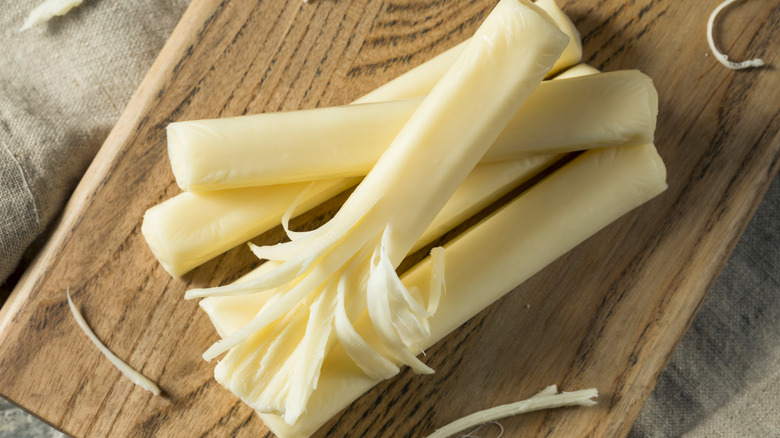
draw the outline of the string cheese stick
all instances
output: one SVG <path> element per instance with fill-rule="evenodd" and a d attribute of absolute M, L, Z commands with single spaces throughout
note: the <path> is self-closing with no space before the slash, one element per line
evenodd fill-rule
<path fill-rule="evenodd" d="M 557 393 L 557 389 L 552 385 L 553 394 L 538 394 L 528 399 L 517 402 L 499 406 L 474 413 L 459 419 L 437 430 L 425 438 L 446 438 L 474 426 L 512 416 L 535 411 L 568 406 L 592 406 L 597 403 L 592 399 L 598 396 L 597 390 L 592 388 L 578 391 Z"/>
<path fill-rule="evenodd" d="M 143 218 L 142 232 L 150 248 L 161 264 L 172 276 L 177 277 L 218 255 L 278 225 L 282 216 L 296 198 L 310 184 L 299 183 L 293 184 L 249 188 L 203 193 L 183 193 L 147 210 Z M 359 183 L 359 178 L 319 180 L 310 187 L 299 207 L 305 211 Z"/>
<path fill-rule="evenodd" d="M 174 174 L 180 187 L 189 191 L 202 191 L 297 182 L 337 177 L 366 175 L 420 104 L 422 97 L 408 100 L 277 113 L 269 113 L 231 118 L 172 123 L 168 127 L 168 148 Z M 545 154 L 569 152 L 585 149 L 652 142 L 656 121 L 658 98 L 651 79 L 639 71 L 628 70 L 543 82 L 532 94 L 525 105 L 521 107 L 482 158 L 483 163 L 523 158 L 531 154 Z"/>
<path fill-rule="evenodd" d="M 431 337 L 422 345 L 427 348 L 512 289 L 579 244 L 626 213 L 666 190 L 666 169 L 652 144 L 591 151 L 584 153 L 514 200 L 445 246 L 446 261 L 445 276 L 447 291 L 441 298 L 439 309 L 430 321 Z M 306 413 L 292 426 L 287 424 L 277 415 L 261 414 L 263 421 L 281 438 L 307 437 L 349 404 L 380 381 L 367 376 L 349 356 L 343 346 L 336 346 L 323 363 L 317 388 L 311 395 Z M 250 321 L 265 301 L 262 297 L 253 298 L 254 303 L 241 299 L 246 297 L 221 297 L 202 300 L 202 306 L 217 327 L 223 327 L 223 337 Z M 431 265 L 430 260 L 425 260 L 403 275 L 403 282 L 409 288 L 418 287 L 424 296 L 430 285 Z M 231 351 L 215 370 L 215 377 L 240 398 L 246 389 L 240 382 L 230 382 L 226 377 L 233 365 Z M 378 343 L 365 313 L 354 327 L 372 344 Z"/>
<path fill-rule="evenodd" d="M 431 59 L 372 91 L 352 103 L 372 103 L 411 98 L 426 95 L 433 87 L 438 80 L 454 62 L 463 49 L 465 41 Z M 548 77 L 581 61 L 582 55 L 582 44 L 580 34 L 569 18 L 553 0 L 538 0 L 534 3 L 545 11 L 562 31 L 570 38 L 569 43 L 548 74 Z"/>
<path fill-rule="evenodd" d="M 251 377 L 251 395 L 245 401 L 254 408 L 269 412 L 281 412 L 285 421 L 292 425 L 306 410 L 308 400 L 319 379 L 320 365 L 327 349 L 336 310 L 334 298 L 337 291 L 341 310 L 355 300 L 364 301 L 382 348 L 360 348 L 351 352 L 364 370 L 368 362 L 397 360 L 424 374 L 433 371 L 415 357 L 416 346 L 427 336 L 427 321 L 434 309 L 426 310 L 415 290 L 406 290 L 394 270 L 526 98 L 539 83 L 565 47 L 569 39 L 531 2 L 520 0 L 501 0 L 477 31 L 451 69 L 439 81 L 378 162 L 328 224 L 289 243 L 253 249 L 258 257 L 285 261 L 279 268 L 245 283 L 186 292 L 185 298 L 252 293 L 279 287 L 281 292 L 278 299 L 258 313 L 250 323 L 213 345 L 204 355 L 207 360 L 229 350 L 244 351 L 243 343 L 257 344 L 257 333 L 268 332 L 278 318 L 289 319 L 293 324 L 260 343 L 269 350 L 297 345 L 290 354 L 263 357 L 270 375 L 239 373 L 243 384 Z M 303 338 L 285 330 L 297 326 L 301 303 L 312 303 Z M 293 370 L 283 365 L 293 355 L 300 355 Z M 336 320 L 336 337 L 347 336 Z M 481 108 L 479 112 L 466 111 L 462 108 Z"/>

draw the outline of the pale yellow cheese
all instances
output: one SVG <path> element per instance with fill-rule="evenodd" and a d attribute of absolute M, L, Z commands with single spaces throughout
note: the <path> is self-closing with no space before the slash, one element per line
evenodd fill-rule
<path fill-rule="evenodd" d="M 600 73 L 600 70 L 587 64 L 582 63 L 573 66 L 563 71 L 554 78 L 557 79 L 565 79 L 567 78 L 583 76 Z"/>
<path fill-rule="evenodd" d="M 68 289 L 66 292 L 68 305 L 77 324 L 103 355 L 125 376 L 133 383 L 151 392 L 155 395 L 160 395 L 161 391 L 157 384 L 133 368 L 113 353 L 106 345 L 102 343 L 81 314 L 72 300 Z"/>
<path fill-rule="evenodd" d="M 199 193 L 183 193 L 148 210 L 143 219 L 142 232 L 150 248 L 167 272 L 176 277 L 280 224 L 284 212 L 309 184 L 303 183 Z M 559 159 L 561 155 L 541 155 L 524 159 L 478 165 L 456 191 L 412 250 L 416 250 L 426 245 Z M 356 178 L 317 181 L 308 191 L 298 211 L 306 211 L 359 182 Z"/>
<path fill-rule="evenodd" d="M 519 150 L 527 154 L 545 154 L 595 148 L 648 143 L 653 143 L 658 109 L 658 97 L 651 78 L 636 70 L 619 71 L 590 75 L 586 69 L 577 73 L 586 76 L 570 77 L 544 82 L 515 115 L 496 141 L 486 153 L 483 162 L 489 162 L 516 158 Z"/>
<path fill-rule="evenodd" d="M 554 0 L 535 0 L 535 4 L 545 11 L 562 31 L 569 37 L 569 43 L 553 67 L 549 70 L 548 77 L 549 77 L 563 70 L 580 62 L 582 58 L 582 45 L 580 33 L 569 17 L 565 13 L 557 4 Z"/>
<path fill-rule="evenodd" d="M 438 311 L 430 320 L 431 335 L 424 347 L 430 346 L 487 306 L 565 253 L 619 217 L 665 190 L 666 170 L 653 145 L 641 145 L 589 151 L 569 163 L 446 246 L 445 282 L 448 291 L 442 296 Z M 333 416 L 378 382 L 366 376 L 340 346 L 336 346 L 323 363 L 317 389 L 311 395 L 306 413 L 292 427 L 275 415 L 261 414 L 263 420 L 280 438 L 307 437 Z M 239 314 L 217 304 L 210 309 L 209 316 L 216 324 L 229 319 L 234 328 L 245 324 L 259 308 L 245 308 Z M 430 283 L 430 262 L 426 260 L 413 268 L 402 279 L 408 288 L 417 287 L 425 295 Z M 365 314 L 356 324 L 356 328 L 371 344 L 379 343 Z"/>
<path fill-rule="evenodd" d="M 84 0 L 46 0 L 31 11 L 20 30 L 23 31 L 28 29 L 36 25 L 47 21 L 56 16 L 61 16 L 66 14 L 72 9 L 81 4 Z"/>
<path fill-rule="evenodd" d="M 412 251 L 420 249 L 510 191 L 513 188 L 533 177 L 539 172 L 560 159 L 562 155 L 535 156 L 527 159 L 479 165 L 475 168 L 445 205 L 415 245 Z M 200 301 L 200 305 L 210 318 L 218 333 L 222 337 L 237 330 L 251 320 L 268 300 L 270 294 L 253 294 L 240 296 L 208 297 Z M 279 266 L 280 262 L 268 261 L 241 278 L 237 282 L 248 281 Z M 568 78 L 599 73 L 597 69 L 584 64 L 580 64 L 564 72 Z M 187 212 L 181 211 L 175 215 L 184 220 Z M 248 198 L 245 202 L 258 202 Z"/>
<path fill-rule="evenodd" d="M 154 254 L 171 275 L 178 276 L 240 243 L 244 242 L 278 224 L 285 204 L 289 206 L 303 186 L 288 186 L 280 190 L 254 189 L 225 191 L 226 196 L 219 200 L 211 196 L 183 194 L 152 209 L 144 218 L 144 234 Z M 428 93 L 435 83 L 453 62 L 466 42 L 410 71 L 357 101 L 364 102 L 399 99 Z M 575 28 L 570 24 L 561 29 L 570 36 L 571 41 L 553 69 L 562 68 L 581 56 L 581 43 Z M 520 180 L 530 171 L 516 164 L 508 164 L 496 173 L 496 184 L 509 189 L 508 181 L 513 178 Z M 318 182 L 317 187 L 331 187 L 331 190 L 315 190 L 310 194 L 313 204 L 321 203 L 334 194 L 355 183 L 351 180 L 339 184 Z M 545 2 L 539 5 L 554 18 L 562 13 L 555 3 Z M 449 207 L 444 210 L 469 217 L 482 202 L 467 210 Z M 475 178 L 469 178 L 462 192 L 477 193 L 468 183 Z M 447 223 L 446 213 L 437 218 L 438 224 Z M 377 131 L 373 131 L 367 138 L 384 131 L 385 127 L 379 127 Z M 493 187 L 490 191 L 496 197 L 504 195 Z M 507 174 L 508 169 L 516 169 L 518 173 L 512 177 Z M 432 233 L 428 230 L 428 239 L 436 238 L 438 233 Z M 210 212 L 202 215 L 193 212 Z M 460 194 L 454 198 L 464 199 Z M 225 134 L 229 137 L 236 134 Z"/>
<path fill-rule="evenodd" d="M 366 175 L 376 161 L 392 142 L 411 115 L 421 103 L 422 98 L 362 105 L 350 105 L 298 111 L 267 113 L 235 117 L 170 123 L 167 128 L 168 155 L 177 184 L 185 191 L 197 192 L 309 181 L 317 179 Z"/>
<path fill-rule="evenodd" d="M 207 120 L 171 123 L 168 127 L 168 151 L 178 184 L 185 190 L 196 191 L 288 183 L 335 177 L 366 175 L 421 103 L 422 97 L 407 100 Z M 482 162 L 516 159 L 533 154 L 563 153 L 583 149 L 652 142 L 656 121 L 658 98 L 651 79 L 639 71 L 627 70 L 544 82 L 532 94 L 511 120 L 486 153 Z M 464 112 L 474 109 L 460 107 Z"/>

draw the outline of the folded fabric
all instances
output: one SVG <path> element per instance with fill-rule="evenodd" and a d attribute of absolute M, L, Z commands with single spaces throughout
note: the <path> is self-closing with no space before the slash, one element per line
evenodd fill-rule
<path fill-rule="evenodd" d="M 0 14 L 0 100 L 0 284 L 12 273 L 26 249 L 52 223 L 160 50 L 188 3 L 184 0 L 118 2 L 105 0 L 86 1 L 65 15 L 21 32 L 20 27 L 37 2 L 6 2 Z"/>

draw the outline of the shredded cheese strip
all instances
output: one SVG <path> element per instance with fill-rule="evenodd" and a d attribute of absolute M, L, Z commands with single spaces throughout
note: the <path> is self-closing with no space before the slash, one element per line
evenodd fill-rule
<path fill-rule="evenodd" d="M 553 394 L 539 394 L 525 400 L 495 407 L 474 413 L 459 419 L 437 430 L 426 438 L 446 438 L 471 427 L 511 416 L 517 415 L 540 410 L 570 406 L 592 406 L 597 403 L 592 399 L 598 397 L 598 391 L 594 388 L 570 392 L 557 393 L 557 388 L 553 385 L 546 389 L 546 393 L 552 390 Z"/>
<path fill-rule="evenodd" d="M 79 5 L 84 1 L 82 0 L 46 0 L 31 11 L 20 30 L 23 31 L 28 29 L 36 25 L 47 21 L 56 16 L 61 16 L 67 14 L 70 10 Z"/>
<path fill-rule="evenodd" d="M 97 337 L 76 307 L 72 300 L 68 289 L 66 293 L 69 307 L 77 324 L 99 350 L 119 371 L 135 384 L 151 392 L 155 395 L 160 395 L 161 391 L 159 387 L 152 381 L 134 369 L 118 357 L 105 346 Z"/>
<path fill-rule="evenodd" d="M 714 24 L 716 19 L 722 10 L 735 2 L 737 0 L 726 0 L 713 10 L 709 18 L 707 25 L 707 35 L 709 46 L 714 55 L 719 62 L 726 67 L 733 70 L 737 70 L 751 68 L 756 68 L 764 66 L 765 64 L 763 60 L 759 58 L 752 59 L 740 62 L 736 62 L 730 61 L 728 56 L 720 51 L 715 44 L 713 35 L 714 33 Z"/>

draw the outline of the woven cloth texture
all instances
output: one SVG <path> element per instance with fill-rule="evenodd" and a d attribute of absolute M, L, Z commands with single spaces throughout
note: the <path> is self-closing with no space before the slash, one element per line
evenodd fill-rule
<path fill-rule="evenodd" d="M 18 29 L 36 2 L 4 2 L 0 20 L 0 150 L 0 283 L 7 278 L 19 263 L 26 248 L 47 229 L 62 207 L 163 45 L 188 4 L 187 0 L 137 0 L 130 2 L 88 0 L 64 16 L 22 32 Z"/>
<path fill-rule="evenodd" d="M 138 0 L 131 2 L 89 0 L 66 15 L 22 33 L 18 30 L 33 5 L 27 2 L 6 2 L 0 16 L 0 67 L 0 252 L 0 283 L 14 270 L 28 247 L 45 234 L 188 4 L 186 0 Z M 631 438 L 684 436 L 717 437 L 780 437 L 780 298 L 780 178 L 776 180 L 692 326 L 668 366 L 630 434 Z M 13 431 L 0 429 L 0 436 L 16 436 Z"/>

